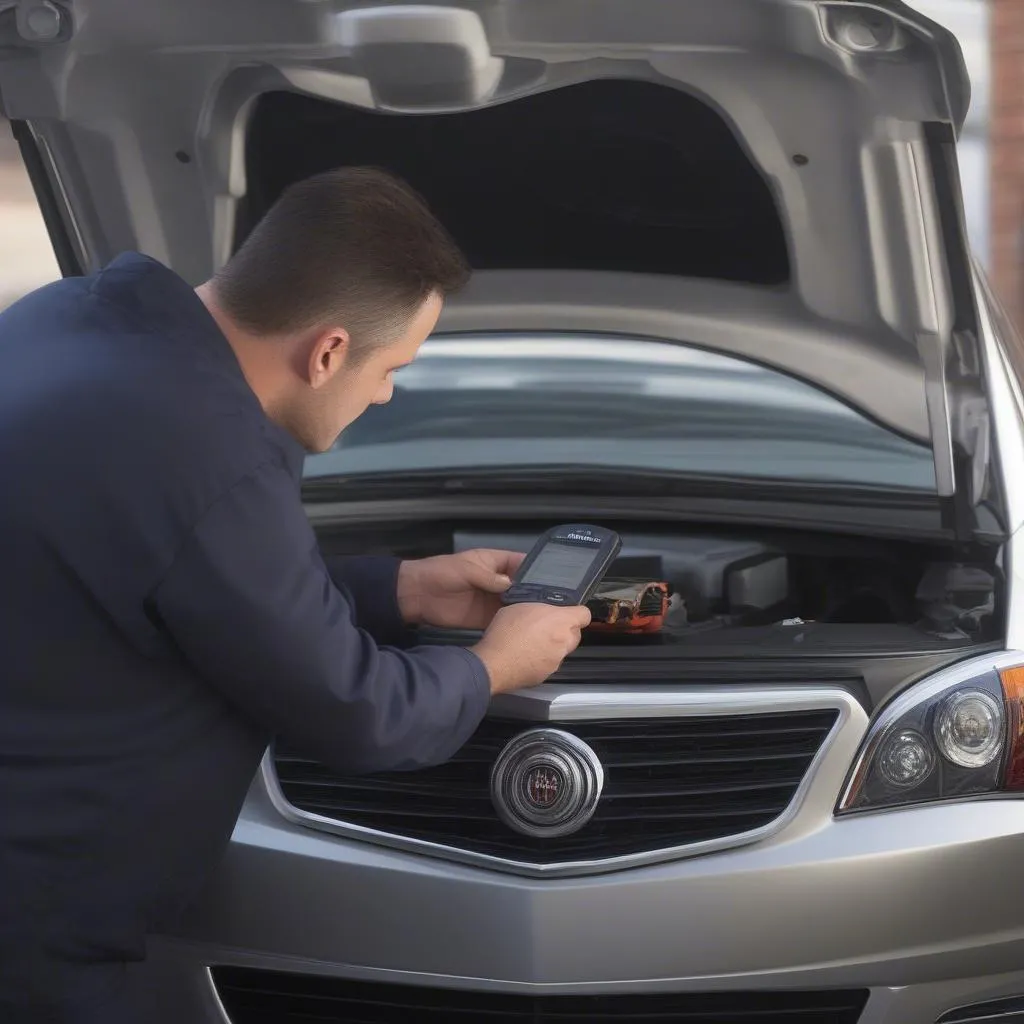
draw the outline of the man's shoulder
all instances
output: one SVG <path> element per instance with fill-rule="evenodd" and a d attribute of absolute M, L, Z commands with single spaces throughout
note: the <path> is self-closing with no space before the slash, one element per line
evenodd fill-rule
<path fill-rule="evenodd" d="M 154 262 L 141 258 L 119 261 L 98 275 L 55 283 L 20 301 L 0 316 L 0 469 L 15 471 L 45 464 L 57 475 L 109 493 L 120 485 L 144 488 L 155 496 L 190 495 L 199 508 L 253 467 L 276 458 L 288 462 L 228 346 L 187 285 Z"/>

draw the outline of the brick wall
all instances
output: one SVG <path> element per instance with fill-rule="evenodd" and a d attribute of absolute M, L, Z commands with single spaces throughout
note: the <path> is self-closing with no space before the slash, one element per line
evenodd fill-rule
<path fill-rule="evenodd" d="M 991 258 L 994 285 L 1019 328 L 1024 328 L 1024 0 L 989 0 L 992 68 L 992 89 L 990 118 Z"/>

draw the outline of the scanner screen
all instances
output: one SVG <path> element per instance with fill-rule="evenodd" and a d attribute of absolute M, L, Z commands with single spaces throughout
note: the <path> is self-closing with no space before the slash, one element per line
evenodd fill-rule
<path fill-rule="evenodd" d="M 548 586 L 573 590 L 577 589 L 584 580 L 597 552 L 594 548 L 556 543 L 549 543 L 542 550 L 522 578 L 522 583 Z"/>

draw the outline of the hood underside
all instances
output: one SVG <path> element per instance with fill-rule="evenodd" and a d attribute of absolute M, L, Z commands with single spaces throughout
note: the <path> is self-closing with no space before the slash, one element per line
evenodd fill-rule
<path fill-rule="evenodd" d="M 951 34 L 896 0 L 716 0 L 703 3 L 666 3 L 662 0 L 522 0 L 420 6 L 300 0 L 0 0 L 0 100 L 35 162 L 35 177 L 66 271 L 93 270 L 127 248 L 147 252 L 198 284 L 223 263 L 239 240 L 247 202 L 252 214 L 254 168 L 248 134 L 262 95 L 288 93 L 394 124 L 445 120 L 479 134 L 480 117 L 587 83 L 623 79 L 684 93 L 721 121 L 775 203 L 785 264 L 785 278 L 714 281 L 714 274 L 644 273 L 643 249 L 625 253 L 615 268 L 515 263 L 487 268 L 447 310 L 443 330 L 603 330 L 685 341 L 754 358 L 816 383 L 908 438 L 933 444 L 939 495 L 981 500 L 985 483 L 975 464 L 987 433 L 970 262 L 965 245 L 954 145 L 970 99 L 961 51 Z M 608 191 L 599 165 L 581 191 Z M 391 151 L 415 150 L 396 127 Z M 696 137 L 686 159 L 699 165 L 704 149 Z M 690 225 L 678 222 L 678 245 L 685 246 Z M 652 167 L 658 151 L 649 146 L 640 156 Z M 674 149 L 685 153 L 688 140 L 681 130 Z M 571 143 L 574 121 L 563 119 Z"/>

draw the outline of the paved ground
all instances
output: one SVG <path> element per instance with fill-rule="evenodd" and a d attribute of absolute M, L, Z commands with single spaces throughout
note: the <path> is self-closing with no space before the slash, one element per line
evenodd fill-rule
<path fill-rule="evenodd" d="M 0 309 L 29 290 L 60 276 L 52 249 L 8 125 L 0 118 Z"/>

